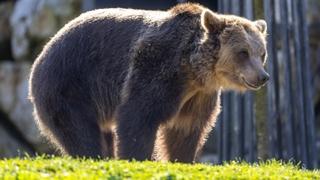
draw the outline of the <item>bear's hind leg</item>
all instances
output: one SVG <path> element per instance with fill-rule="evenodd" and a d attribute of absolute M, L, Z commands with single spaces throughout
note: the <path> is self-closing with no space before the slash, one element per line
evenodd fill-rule
<path fill-rule="evenodd" d="M 112 131 L 112 130 L 110 130 L 106 132 L 103 132 L 103 140 L 104 142 L 103 147 L 104 155 L 109 158 L 115 158 L 115 137 L 116 139 L 115 134 L 116 133 Z"/>
<path fill-rule="evenodd" d="M 102 134 L 98 125 L 97 120 L 97 116 L 92 106 L 88 106 L 81 104 L 68 104 L 59 102 L 61 103 L 53 107 L 49 102 L 50 106 L 46 106 L 46 104 L 40 104 L 36 105 L 36 114 L 38 118 L 39 124 L 43 134 L 47 135 L 48 139 L 56 145 L 61 150 L 63 154 L 72 156 L 77 157 L 89 157 L 94 158 L 103 157 L 101 142 L 102 138 Z"/>

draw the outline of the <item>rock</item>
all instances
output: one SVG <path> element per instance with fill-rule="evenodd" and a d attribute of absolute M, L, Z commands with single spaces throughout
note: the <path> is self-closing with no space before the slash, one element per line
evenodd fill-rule
<path fill-rule="evenodd" d="M 15 65 L 15 76 L 16 81 L 15 92 L 15 104 L 11 111 L 9 113 L 10 120 L 13 122 L 24 135 L 25 138 L 31 143 L 36 145 L 41 144 L 42 140 L 39 135 L 39 132 L 34 121 L 32 114 L 33 109 L 31 103 L 28 99 L 28 79 L 31 66 L 30 64 L 26 63 L 20 63 L 22 64 Z"/>
<path fill-rule="evenodd" d="M 6 113 L 8 113 L 13 109 L 15 102 L 15 88 L 16 84 L 14 72 L 14 67 L 13 63 L 9 62 L 2 62 L 0 65 L 0 109 Z"/>
<path fill-rule="evenodd" d="M 23 0 L 16 2 L 13 13 L 11 17 L 10 22 L 12 30 L 12 41 L 13 57 L 17 60 L 26 59 L 29 51 L 30 40 L 29 42 L 28 38 L 28 34 L 27 33 L 32 21 L 33 21 L 33 16 L 35 12 L 37 4 L 38 4 L 38 0 Z"/>
<path fill-rule="evenodd" d="M 89 0 L 83 0 L 82 3 L 82 9 L 81 7 L 82 11 L 85 11 L 83 12 L 88 11 L 95 9 L 95 1 Z"/>
<path fill-rule="evenodd" d="M 80 13 L 80 4 L 81 0 L 48 0 L 44 1 L 40 0 L 21 0 L 16 2 L 12 16 L 10 22 L 12 29 L 12 46 L 14 59 L 19 61 L 29 59 L 33 60 L 38 54 L 41 50 L 45 42 L 52 36 L 68 21 Z"/>
<path fill-rule="evenodd" d="M 0 77 L 1 81 L 0 86 L 0 110 L 7 114 L 10 120 L 29 143 L 33 145 L 38 152 L 48 152 L 49 150 L 48 146 L 42 138 L 34 120 L 32 114 L 33 109 L 31 103 L 28 99 L 28 80 L 31 64 L 27 62 L 22 63 L 4 62 L 0 62 Z"/>
<path fill-rule="evenodd" d="M 4 59 L 11 58 L 11 49 L 10 44 L 11 34 L 11 30 L 9 21 L 11 14 L 13 10 L 13 2 L 3 2 L 5 3 L 0 3 L 0 60 Z"/>
<path fill-rule="evenodd" d="M 28 152 L 25 147 L 18 142 L 18 141 L 8 134 L 7 130 L 2 126 L 0 124 L 0 158 L 4 158 L 4 157 L 8 158 L 18 156 L 23 155 L 24 152 Z M 1 122 L 1 118 L 0 120 Z"/>
<path fill-rule="evenodd" d="M 21 1 L 0 3 L 0 60 L 3 53 L 2 47 L 8 47 L 5 51 L 10 52 L 12 47 L 12 54 L 14 61 L 0 61 L 0 112 L 4 113 L 7 118 L 6 122 L 12 125 L 17 133 L 24 137 L 18 141 L 24 141 L 39 153 L 48 152 L 52 152 L 48 145 L 41 136 L 32 115 L 33 108 L 28 98 L 28 79 L 32 61 L 35 59 L 42 49 L 44 44 L 65 24 L 80 13 L 81 5 L 82 0 L 19 0 Z M 8 132 L 12 132 L 9 127 L 6 132 L 1 130 L 6 126 L 0 127 L 0 156 L 14 156 L 19 154 L 15 149 L 19 149 L 24 142 L 17 142 Z"/>
<path fill-rule="evenodd" d="M 54 35 L 58 30 L 58 24 L 57 20 L 58 20 L 55 16 L 57 15 L 55 14 L 54 14 L 53 10 L 46 6 L 43 6 L 41 11 L 40 11 L 34 16 L 30 26 L 29 29 L 30 37 L 38 39 L 45 39 L 49 37 Z M 46 1 L 41 1 L 44 2 Z"/>
<path fill-rule="evenodd" d="M 10 2 L 6 2 L 4 3 L 0 3 L 0 42 L 4 41 L 5 39 L 10 38 L 11 31 L 9 21 L 13 8 L 13 4 Z"/>

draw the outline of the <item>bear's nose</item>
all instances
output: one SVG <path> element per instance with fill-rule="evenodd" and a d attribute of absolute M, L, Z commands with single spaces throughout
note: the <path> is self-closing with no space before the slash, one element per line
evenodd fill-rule
<path fill-rule="evenodd" d="M 259 82 L 262 84 L 266 83 L 269 79 L 270 77 L 268 73 L 265 72 L 261 74 L 259 78 Z"/>

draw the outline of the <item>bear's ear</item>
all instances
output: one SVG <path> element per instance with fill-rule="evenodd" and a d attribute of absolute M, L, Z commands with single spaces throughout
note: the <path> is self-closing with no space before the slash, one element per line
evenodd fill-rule
<path fill-rule="evenodd" d="M 256 27 L 258 28 L 261 33 L 266 34 L 267 28 L 267 24 L 265 20 L 257 20 L 254 22 Z"/>
<path fill-rule="evenodd" d="M 210 10 L 204 10 L 206 11 L 202 12 L 201 17 L 201 23 L 204 29 L 208 32 L 210 32 L 218 30 L 221 28 L 221 24 L 222 24 L 220 19 L 218 15 L 213 13 L 213 12 L 208 11 Z"/>

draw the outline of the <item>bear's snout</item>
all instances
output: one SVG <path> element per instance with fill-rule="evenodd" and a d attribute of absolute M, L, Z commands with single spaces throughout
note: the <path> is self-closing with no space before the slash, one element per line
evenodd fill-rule
<path fill-rule="evenodd" d="M 269 80 L 270 76 L 266 71 L 264 71 L 260 73 L 258 79 L 259 85 L 263 86 L 261 85 L 263 85 Z"/>

